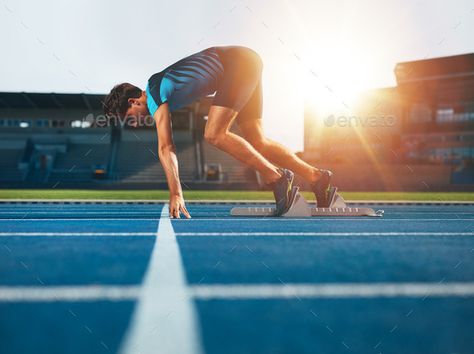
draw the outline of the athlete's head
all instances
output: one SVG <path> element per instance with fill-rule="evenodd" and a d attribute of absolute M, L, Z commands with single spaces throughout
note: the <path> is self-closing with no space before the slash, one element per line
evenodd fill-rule
<path fill-rule="evenodd" d="M 131 126 L 137 127 L 140 123 L 143 120 L 150 114 L 147 106 L 147 100 L 146 93 L 139 88 L 129 83 L 122 83 L 113 87 L 110 93 L 104 98 L 103 105 L 104 113 L 110 118 L 119 120 Z"/>

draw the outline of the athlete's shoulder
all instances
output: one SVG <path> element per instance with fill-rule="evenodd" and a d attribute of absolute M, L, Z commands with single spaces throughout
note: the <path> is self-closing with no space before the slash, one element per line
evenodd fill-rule
<path fill-rule="evenodd" d="M 164 72 L 162 71 L 160 72 L 158 72 L 150 76 L 148 80 L 148 84 L 150 87 L 155 86 L 159 86 L 164 75 Z"/>
<path fill-rule="evenodd" d="M 163 90 L 163 83 L 164 71 L 153 74 L 149 79 L 146 86 L 147 102 L 148 108 L 152 116 L 160 105 L 167 101 L 168 101 L 170 93 L 169 90 Z"/>

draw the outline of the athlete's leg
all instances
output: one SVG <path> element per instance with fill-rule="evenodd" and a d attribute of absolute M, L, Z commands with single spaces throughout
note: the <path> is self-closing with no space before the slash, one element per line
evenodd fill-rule
<path fill-rule="evenodd" d="M 229 131 L 231 125 L 238 112 L 229 108 L 213 105 L 210 109 L 204 135 L 206 141 L 220 149 L 228 153 L 238 160 L 257 170 L 262 176 L 266 183 L 272 183 L 277 181 L 281 176 L 277 167 L 264 158 L 251 144 L 241 137 Z"/>
<path fill-rule="evenodd" d="M 272 162 L 284 168 L 288 168 L 301 176 L 309 182 L 312 183 L 317 181 L 321 175 L 320 170 L 310 165 L 301 159 L 295 154 L 279 143 L 265 137 L 263 133 L 262 123 L 262 119 L 238 119 L 237 121 L 244 137 L 250 144 L 266 158 Z"/>

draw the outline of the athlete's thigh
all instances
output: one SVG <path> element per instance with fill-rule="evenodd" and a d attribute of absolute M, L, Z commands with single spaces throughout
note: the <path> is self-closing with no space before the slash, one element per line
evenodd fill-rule
<path fill-rule="evenodd" d="M 250 97 L 243 108 L 239 112 L 237 116 L 237 122 L 243 122 L 251 120 L 253 121 L 257 121 L 261 120 L 262 116 L 263 101 L 262 84 L 261 78 L 260 78 Z"/>
<path fill-rule="evenodd" d="M 208 117 L 205 129 L 209 133 L 211 132 L 218 133 L 227 131 L 230 127 L 237 114 L 237 111 L 227 107 L 212 105 L 209 110 Z"/>

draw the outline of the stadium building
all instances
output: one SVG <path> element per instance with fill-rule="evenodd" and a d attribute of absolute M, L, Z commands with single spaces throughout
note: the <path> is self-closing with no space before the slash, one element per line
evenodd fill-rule
<path fill-rule="evenodd" d="M 425 163 L 444 164 L 453 166 L 452 183 L 474 182 L 474 171 L 472 166 L 474 159 L 474 54 L 469 54 L 433 59 L 401 63 L 396 66 L 395 71 L 403 112 L 403 133 L 401 137 L 401 147 L 405 160 Z"/>
<path fill-rule="evenodd" d="M 394 69 L 398 86 L 373 90 L 365 93 L 351 114 L 319 117 L 308 108 L 305 112 L 304 158 L 313 163 L 335 170 L 338 185 L 347 190 L 474 190 L 474 53 L 447 57 L 399 63 Z"/>
<path fill-rule="evenodd" d="M 0 187 L 97 188 L 166 188 L 166 177 L 157 155 L 157 139 L 154 125 L 138 128 L 124 127 L 118 122 L 110 125 L 103 115 L 101 103 L 105 95 L 82 94 L 31 93 L 14 93 L 2 92 L 0 98 Z M 203 133 L 210 100 L 205 99 L 172 114 L 173 133 L 178 155 L 181 180 L 184 188 L 216 189 L 231 188 L 247 188 L 256 186 L 256 174 L 228 155 L 218 150 L 203 140 Z"/>

